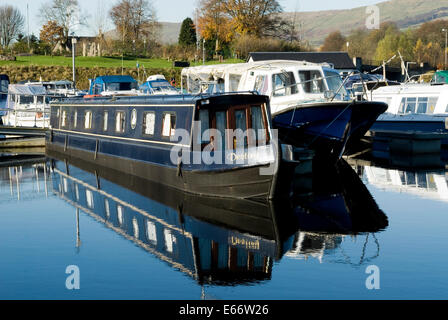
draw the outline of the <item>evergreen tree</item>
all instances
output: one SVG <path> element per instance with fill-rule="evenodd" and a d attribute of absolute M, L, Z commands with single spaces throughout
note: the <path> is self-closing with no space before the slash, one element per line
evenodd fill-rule
<path fill-rule="evenodd" d="M 187 18 L 183 20 L 180 31 L 178 41 L 179 45 L 184 46 L 188 46 L 195 45 L 197 40 L 196 36 L 196 32 L 194 24 L 191 18 Z"/>

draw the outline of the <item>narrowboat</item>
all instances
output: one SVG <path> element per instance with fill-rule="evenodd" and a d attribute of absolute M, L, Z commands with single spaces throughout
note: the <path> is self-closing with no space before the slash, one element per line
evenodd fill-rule
<path fill-rule="evenodd" d="M 182 70 L 182 89 L 185 85 L 188 92 L 218 92 L 253 91 L 270 96 L 271 102 L 271 109 L 274 128 L 278 129 L 279 139 L 285 143 L 300 147 L 307 147 L 316 151 L 316 156 L 337 159 L 341 158 L 346 149 L 357 143 L 365 134 L 380 114 L 386 110 L 387 106 L 382 103 L 350 101 L 339 73 L 328 64 L 316 64 L 307 62 L 289 61 L 263 61 L 234 64 L 191 67 Z"/>
<path fill-rule="evenodd" d="M 68 98 L 51 104 L 51 127 L 47 134 L 47 150 L 61 153 L 72 157 L 85 159 L 100 165 L 112 168 L 194 194 L 222 197 L 264 199 L 273 198 L 275 191 L 279 153 L 277 143 L 271 123 L 268 97 L 255 94 L 222 94 L 218 95 L 159 95 Z"/>

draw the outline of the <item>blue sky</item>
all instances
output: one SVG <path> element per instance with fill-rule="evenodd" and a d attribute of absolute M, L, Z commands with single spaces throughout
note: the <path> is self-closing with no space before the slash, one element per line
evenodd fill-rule
<path fill-rule="evenodd" d="M 278 0 L 283 7 L 285 11 L 318 11 L 323 10 L 346 9 L 383 2 L 385 0 L 341 0 L 337 1 L 333 0 Z M 197 0 L 152 0 L 153 6 L 155 7 L 159 21 L 168 22 L 181 22 L 184 18 L 193 16 L 193 11 L 197 4 Z M 27 4 L 28 4 L 30 32 L 38 36 L 41 25 L 41 22 L 38 16 L 38 12 L 41 4 L 51 0 L 0 0 L 0 5 L 6 4 L 10 4 L 19 8 L 25 17 L 27 16 Z M 106 11 L 115 4 L 119 0 L 78 0 L 81 7 L 81 12 L 86 13 L 93 19 L 102 2 L 103 12 Z M 91 33 L 94 31 L 83 28 L 85 29 L 77 31 L 82 35 Z M 28 29 L 26 23 L 25 32 Z"/>

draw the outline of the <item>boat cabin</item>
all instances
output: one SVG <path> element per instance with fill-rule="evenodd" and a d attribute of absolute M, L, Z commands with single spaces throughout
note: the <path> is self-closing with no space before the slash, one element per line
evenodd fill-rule
<path fill-rule="evenodd" d="M 109 167 L 115 167 L 121 162 L 120 168 L 158 182 L 191 192 L 224 197 L 250 197 L 255 195 L 270 196 L 273 174 L 267 177 L 260 174 L 259 169 L 275 162 L 274 146 L 271 142 L 271 125 L 268 97 L 251 94 L 236 94 L 232 95 L 205 95 L 199 96 L 183 95 L 151 95 L 122 97 L 71 98 L 51 104 L 51 133 L 49 137 L 49 148 L 81 158 L 88 158 L 97 163 Z"/>
<path fill-rule="evenodd" d="M 150 94 L 158 94 L 167 95 L 165 94 L 171 95 L 180 94 L 180 92 L 173 86 L 169 83 L 163 75 L 153 75 L 149 77 L 148 77 L 145 83 L 141 84 L 139 88 L 143 93 Z"/>
<path fill-rule="evenodd" d="M 90 85 L 88 97 L 97 96 L 125 95 L 134 95 L 138 93 L 138 83 L 135 79 L 130 76 L 126 75 L 113 75 L 109 76 L 100 76 L 93 79 L 89 79 Z"/>
<path fill-rule="evenodd" d="M 209 92 L 235 92 L 254 91 L 271 98 L 271 109 L 273 116 L 288 104 L 300 102 L 323 100 L 330 98 L 337 100 L 348 100 L 348 95 L 343 85 L 340 74 L 327 64 L 319 64 L 304 62 L 280 60 L 282 61 L 264 61 L 248 63 L 191 67 L 182 69 L 182 87 L 190 93 Z"/>
<path fill-rule="evenodd" d="M 444 114 L 448 113 L 448 86 L 444 85 L 434 85 L 426 83 L 407 83 L 400 85 L 383 87 L 377 89 L 372 92 L 371 97 L 372 101 L 379 101 L 387 103 L 389 106 L 387 113 L 396 115 L 415 114 L 424 114 L 428 115 L 435 114 Z"/>

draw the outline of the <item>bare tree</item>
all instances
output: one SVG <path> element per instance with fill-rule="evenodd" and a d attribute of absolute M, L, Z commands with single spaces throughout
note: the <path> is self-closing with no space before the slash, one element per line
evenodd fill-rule
<path fill-rule="evenodd" d="M 122 36 L 123 42 L 136 41 L 142 37 L 147 38 L 152 38 L 155 36 L 155 32 L 158 25 L 155 10 L 150 2 L 146 0 L 120 0 L 110 11 L 110 16 L 116 27 L 118 33 Z"/>
<path fill-rule="evenodd" d="M 93 30 L 98 36 L 100 38 L 102 37 L 105 30 L 107 30 L 110 21 L 108 21 L 108 12 L 105 8 L 105 5 L 104 0 L 98 0 L 96 12 L 94 13 L 91 24 L 91 27 Z"/>
<path fill-rule="evenodd" d="M 77 0 L 53 0 L 43 4 L 40 9 L 40 16 L 43 21 L 52 21 L 56 22 L 59 26 L 63 28 L 63 44 L 67 44 L 70 33 L 76 27 L 85 23 L 83 18 L 80 17 L 79 10 L 79 5 Z"/>
<path fill-rule="evenodd" d="M 22 30 L 24 23 L 24 18 L 20 11 L 12 6 L 8 5 L 0 6 L 0 45 L 3 47 L 8 47 L 11 42 Z"/>

